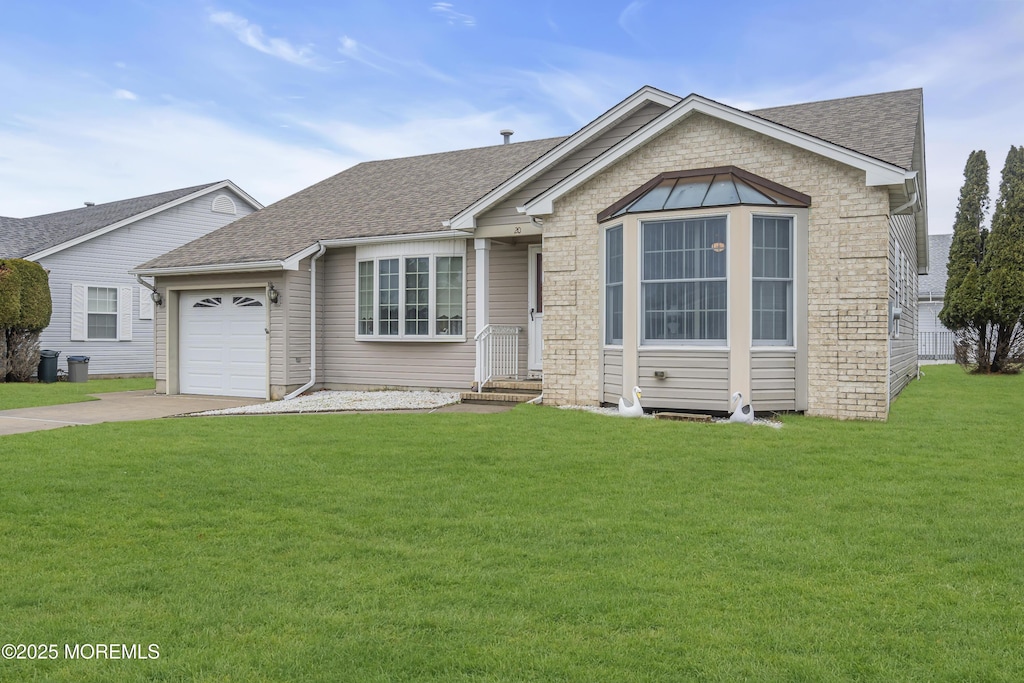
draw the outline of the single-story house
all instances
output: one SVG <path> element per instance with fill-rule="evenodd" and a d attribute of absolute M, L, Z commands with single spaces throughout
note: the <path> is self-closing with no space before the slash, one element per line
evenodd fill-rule
<path fill-rule="evenodd" d="M 180 246 L 262 208 L 261 204 L 227 180 L 101 204 L 88 203 L 81 208 L 25 218 L 0 217 L 0 258 L 22 258 L 40 263 L 49 273 L 53 312 L 51 323 L 40 335 L 41 348 L 60 351 L 64 355 L 88 355 L 90 375 L 147 375 L 153 373 L 153 302 L 150 292 L 128 271 L 136 264 Z"/>
<path fill-rule="evenodd" d="M 277 398 L 309 388 L 419 387 L 465 389 L 508 374 L 542 376 L 544 404 L 613 404 L 634 385 L 642 387 L 645 407 L 694 411 L 728 411 L 732 392 L 741 391 L 760 411 L 798 411 L 839 418 L 885 419 L 891 401 L 917 372 L 916 275 L 928 269 L 922 90 L 914 89 L 745 112 L 696 94 L 683 97 L 645 86 L 568 137 L 511 143 L 489 147 L 362 163 L 135 269 L 154 278 L 165 304 L 156 309 L 156 375 L 158 392 L 218 393 Z"/>
<path fill-rule="evenodd" d="M 942 324 L 938 316 L 943 307 L 947 276 L 947 267 L 953 234 L 929 235 L 929 272 L 918 277 L 919 355 L 922 360 L 950 362 L 954 360 L 954 333 Z"/>

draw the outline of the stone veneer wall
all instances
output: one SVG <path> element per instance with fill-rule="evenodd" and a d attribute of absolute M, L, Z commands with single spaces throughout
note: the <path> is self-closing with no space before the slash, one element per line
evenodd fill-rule
<path fill-rule="evenodd" d="M 597 213 L 660 172 L 734 165 L 811 196 L 807 274 L 808 300 L 808 414 L 846 419 L 885 419 L 888 410 L 887 309 L 888 285 L 888 193 L 885 188 L 866 187 L 863 172 L 726 122 L 694 113 L 555 203 L 555 212 L 544 220 L 545 305 L 544 378 L 546 404 L 598 404 L 601 399 L 601 298 L 600 227 L 596 221 Z"/>

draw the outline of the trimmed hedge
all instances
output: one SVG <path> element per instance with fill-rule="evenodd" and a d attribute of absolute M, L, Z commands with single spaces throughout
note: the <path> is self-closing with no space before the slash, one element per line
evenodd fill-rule
<path fill-rule="evenodd" d="M 15 326 L 20 319 L 21 304 L 20 287 L 20 279 L 17 272 L 4 260 L 0 260 L 0 330 Z"/>
<path fill-rule="evenodd" d="M 0 260 L 0 271 L 5 272 L 0 277 L 0 327 L 39 332 L 48 326 L 52 315 L 52 305 L 47 272 L 37 263 L 21 259 Z M 12 316 L 14 305 L 18 305 L 18 312 Z"/>

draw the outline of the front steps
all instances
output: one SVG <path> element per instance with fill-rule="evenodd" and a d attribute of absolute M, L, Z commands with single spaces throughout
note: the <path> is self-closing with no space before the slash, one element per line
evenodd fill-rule
<path fill-rule="evenodd" d="M 542 382 L 538 380 L 494 380 L 484 386 L 483 392 L 479 393 L 474 391 L 462 392 L 461 399 L 463 403 L 502 404 L 517 404 L 527 402 L 540 396 L 542 392 Z"/>

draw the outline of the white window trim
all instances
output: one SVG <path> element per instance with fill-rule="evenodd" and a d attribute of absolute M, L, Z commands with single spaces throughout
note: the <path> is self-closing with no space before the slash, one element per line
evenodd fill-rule
<path fill-rule="evenodd" d="M 133 306 L 133 287 L 107 284 L 95 284 L 73 283 L 71 299 L 71 341 L 111 342 L 132 340 Z M 100 288 L 113 289 L 117 292 L 116 331 L 116 337 L 110 338 L 92 338 L 88 336 L 88 292 L 89 288 Z"/>
<path fill-rule="evenodd" d="M 894 241 L 894 262 L 893 266 L 894 274 L 893 282 L 894 288 L 893 298 L 889 315 L 891 330 L 890 335 L 891 339 L 900 339 L 903 296 L 903 277 L 904 273 L 903 262 L 903 255 L 900 243 L 898 237 Z"/>
<path fill-rule="evenodd" d="M 619 285 L 622 289 L 623 297 L 623 317 L 625 313 L 625 258 L 626 252 L 625 248 L 626 230 L 625 223 L 621 221 L 602 227 L 602 237 L 600 245 L 600 261 L 602 265 L 602 278 L 600 315 L 601 319 L 600 333 L 603 347 L 609 349 L 623 349 L 623 340 L 616 343 L 608 341 L 608 331 L 607 327 L 608 321 L 608 304 L 607 297 L 609 284 L 607 280 L 608 276 L 607 247 L 608 233 L 614 229 L 619 229 L 622 235 L 623 259 L 623 278 Z M 624 316 L 622 323 L 623 327 L 623 337 L 625 337 L 625 327 L 627 322 Z"/>
<path fill-rule="evenodd" d="M 772 213 L 761 211 L 751 212 L 750 219 L 750 257 L 754 258 L 753 235 L 753 223 L 756 218 L 790 218 L 789 250 L 790 254 L 789 302 L 787 322 L 792 342 L 783 342 L 753 339 L 753 284 L 756 279 L 753 275 L 753 261 L 750 265 L 751 281 L 751 325 L 752 335 L 751 344 L 753 349 L 778 350 L 796 350 L 796 313 L 795 309 L 797 278 L 796 274 L 796 251 L 797 215 L 790 213 Z"/>
<path fill-rule="evenodd" d="M 356 264 L 353 277 L 355 285 L 354 304 L 355 339 L 359 341 L 453 343 L 467 341 L 468 318 L 467 301 L 468 266 L 465 240 L 431 240 L 426 241 L 361 245 L 356 248 Z M 436 332 L 437 278 L 437 258 L 454 256 L 462 258 L 462 335 L 441 335 Z M 429 312 L 428 335 L 413 335 L 405 333 L 406 259 L 427 258 L 429 263 Z M 399 259 L 399 329 L 397 335 L 380 335 L 379 302 L 380 288 L 379 277 L 379 261 Z M 359 334 L 359 264 L 363 262 L 373 262 L 373 335 Z"/>
<path fill-rule="evenodd" d="M 684 211 L 637 214 L 637 248 L 638 268 L 637 272 L 638 284 L 638 304 L 636 317 L 638 347 L 644 350 L 671 350 L 676 351 L 684 349 L 711 350 L 729 350 L 732 331 L 731 326 L 731 313 L 734 303 L 732 299 L 732 278 L 730 251 L 732 247 L 732 233 L 733 207 L 714 207 L 720 209 L 709 211 L 703 206 L 701 211 L 690 213 Z M 726 248 L 726 336 L 724 340 L 647 340 L 645 336 L 645 309 L 643 261 L 644 257 L 644 249 L 643 236 L 645 223 L 704 220 L 714 218 L 725 218 Z"/>

